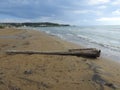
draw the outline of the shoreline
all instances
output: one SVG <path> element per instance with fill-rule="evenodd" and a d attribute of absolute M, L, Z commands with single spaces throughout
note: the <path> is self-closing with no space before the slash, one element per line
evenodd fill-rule
<path fill-rule="evenodd" d="M 0 68 L 0 78 L 0 82 L 4 83 L 0 85 L 0 89 L 3 90 L 7 90 L 12 88 L 20 90 L 39 90 L 39 89 L 43 90 L 47 89 L 56 90 L 107 90 L 120 89 L 120 81 L 119 83 L 120 74 L 119 76 L 120 71 L 119 69 L 120 67 L 118 63 L 111 61 L 101 57 L 96 59 L 91 59 L 79 57 L 71 56 L 62 56 L 54 55 L 56 56 L 46 55 L 7 55 L 3 52 L 8 49 L 23 50 L 36 50 L 45 51 L 66 50 L 72 48 L 84 48 L 80 46 L 66 41 L 59 38 L 58 37 L 49 35 L 43 32 L 32 30 L 19 29 L 15 29 L 11 28 L 12 29 L 6 29 L 0 30 L 0 36 L 17 36 L 13 38 L 0 38 Z"/>
<path fill-rule="evenodd" d="M 109 54 L 104 52 L 108 52 L 107 48 L 106 50 L 103 50 L 103 49 L 105 49 L 105 48 L 102 48 L 102 50 L 97 45 L 96 48 L 101 50 L 101 56 L 103 59 L 111 60 L 112 61 L 120 63 L 120 61 L 118 59 L 120 58 L 118 57 L 120 55 L 115 56 L 111 54 L 115 52 L 116 53 L 115 51 L 111 51 L 111 50 L 109 50 Z M 91 48 L 90 46 L 88 47 L 85 45 L 84 44 L 81 44 L 76 42 L 70 41 L 66 39 L 64 39 L 56 35 L 54 35 L 50 33 L 47 33 L 46 31 L 41 31 L 36 29 L 32 29 L 32 30 L 38 31 L 46 34 L 55 37 L 55 38 L 62 40 L 62 41 L 70 43 L 70 44 L 73 44 L 79 48 Z M 28 29 L 26 28 L 26 30 L 31 30 L 31 28 L 28 28 Z M 93 47 L 94 45 L 93 45 L 92 48 L 95 48 Z M 118 53 L 118 52 L 117 53 Z"/>

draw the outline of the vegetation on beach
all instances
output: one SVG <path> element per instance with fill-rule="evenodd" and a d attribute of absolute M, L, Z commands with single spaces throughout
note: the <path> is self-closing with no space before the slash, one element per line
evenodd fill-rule
<path fill-rule="evenodd" d="M 0 25 L 0 29 L 6 28 L 2 25 Z"/>
<path fill-rule="evenodd" d="M 2 25 L 6 27 L 20 27 L 24 26 L 29 27 L 47 27 L 60 26 L 71 26 L 67 24 L 61 24 L 48 22 L 27 22 L 25 23 L 0 23 L 0 27 Z"/>

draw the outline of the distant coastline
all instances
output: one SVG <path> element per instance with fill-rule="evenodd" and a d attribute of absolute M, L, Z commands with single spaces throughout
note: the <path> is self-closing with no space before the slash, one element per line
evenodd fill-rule
<path fill-rule="evenodd" d="M 68 24 L 61 24 L 49 22 L 27 22 L 23 23 L 0 23 L 0 28 L 9 27 L 50 27 L 59 26 L 57 27 L 62 26 L 71 26 Z"/>

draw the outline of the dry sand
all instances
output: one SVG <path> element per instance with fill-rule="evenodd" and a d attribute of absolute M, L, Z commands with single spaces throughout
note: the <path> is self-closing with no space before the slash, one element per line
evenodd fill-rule
<path fill-rule="evenodd" d="M 35 55 L 37 54 L 31 55 L 21 55 L 23 54 L 15 55 L 9 55 L 5 54 L 5 50 L 36 50 L 45 51 L 66 50 L 70 48 L 80 48 L 80 46 L 64 41 L 54 36 L 52 36 L 45 34 L 46 33 L 30 30 L 11 29 L 13 28 L 9 29 L 0 29 L 0 90 L 120 90 L 120 63 L 118 63 L 108 60 L 103 59 L 105 58 L 91 59 L 73 56 L 62 56 L 54 55 L 56 56 L 48 55 Z"/>

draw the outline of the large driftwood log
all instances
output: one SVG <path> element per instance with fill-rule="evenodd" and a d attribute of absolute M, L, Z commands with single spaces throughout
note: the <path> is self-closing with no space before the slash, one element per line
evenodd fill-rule
<path fill-rule="evenodd" d="M 28 51 L 22 50 L 24 51 L 20 50 L 9 50 L 5 52 L 8 54 L 40 54 L 53 55 L 67 55 L 76 56 L 87 57 L 92 58 L 96 58 L 100 56 L 100 52 L 102 51 L 92 48 L 89 48 L 85 49 L 70 49 L 67 51 L 43 51 L 45 52 L 41 51 Z"/>

